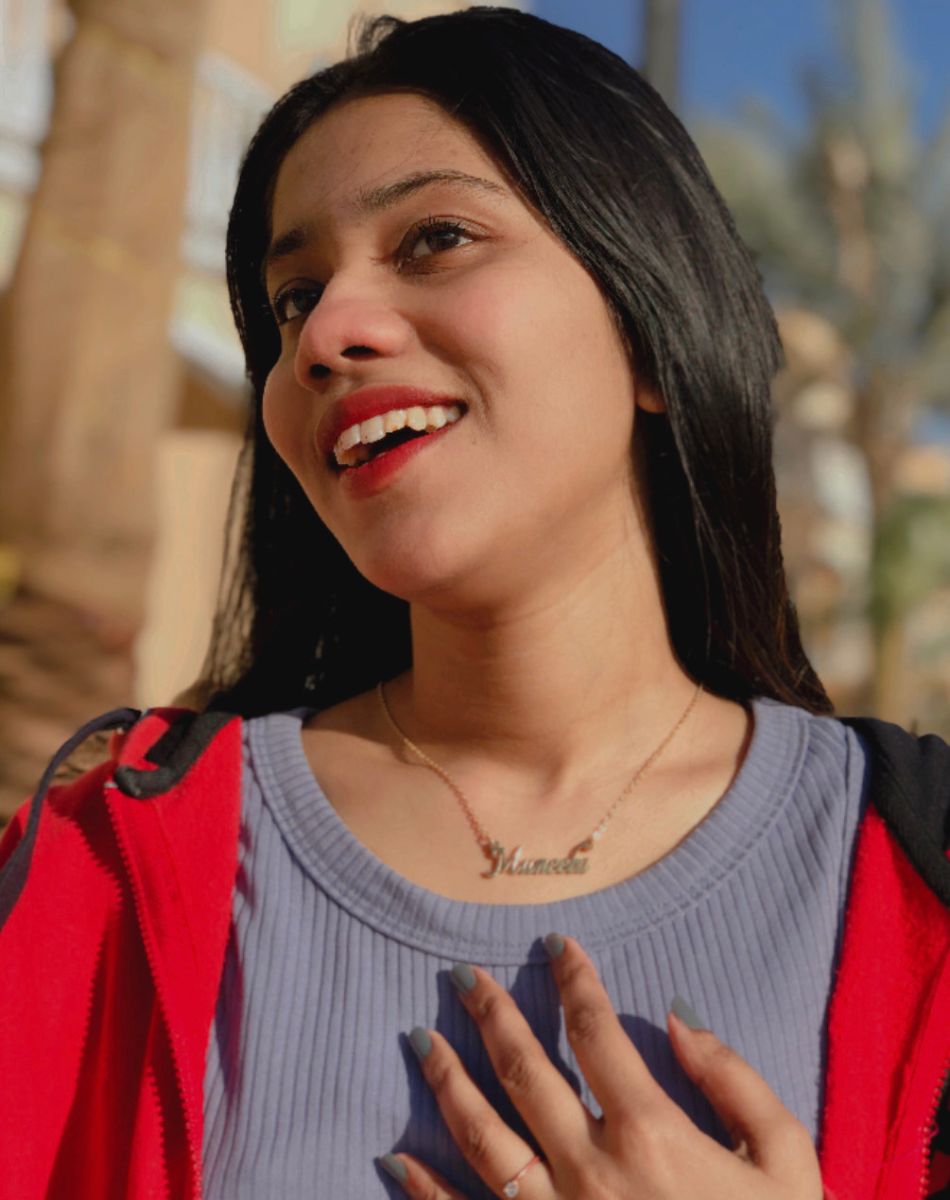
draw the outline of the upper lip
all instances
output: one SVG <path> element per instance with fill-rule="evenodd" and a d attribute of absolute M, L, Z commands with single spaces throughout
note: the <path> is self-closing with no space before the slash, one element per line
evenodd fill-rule
<path fill-rule="evenodd" d="M 331 404 L 320 420 L 317 432 L 317 442 L 320 452 L 329 457 L 340 435 L 346 428 L 394 409 L 405 409 L 415 406 L 427 407 L 435 405 L 464 404 L 458 398 L 434 393 L 419 387 L 407 385 L 378 385 L 362 388 Z"/>

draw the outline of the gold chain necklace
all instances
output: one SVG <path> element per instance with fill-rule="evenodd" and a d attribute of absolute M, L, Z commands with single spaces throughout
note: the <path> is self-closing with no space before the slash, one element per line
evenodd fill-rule
<path fill-rule="evenodd" d="M 503 874 L 517 875 L 585 873 L 589 868 L 590 859 L 577 856 L 590 851 L 602 836 L 614 810 L 634 786 L 644 772 L 656 759 L 666 747 L 687 718 L 702 690 L 702 683 L 698 686 L 688 706 L 665 739 L 642 765 L 589 836 L 572 848 L 566 857 L 560 859 L 524 858 L 519 844 L 509 855 L 503 846 L 484 831 L 474 816 L 461 790 L 444 770 L 408 739 L 396 723 L 389 709 L 383 690 L 383 682 L 379 681 L 377 689 L 384 713 L 393 729 L 402 742 L 443 779 L 457 796 L 479 844 L 492 864 L 492 869 L 482 874 L 482 878 L 493 878 Z"/>

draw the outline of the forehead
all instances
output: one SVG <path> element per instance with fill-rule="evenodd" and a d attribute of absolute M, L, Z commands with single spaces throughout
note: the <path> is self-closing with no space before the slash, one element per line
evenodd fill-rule
<path fill-rule="evenodd" d="M 278 173 L 270 212 L 273 230 L 305 216 L 311 221 L 318 212 L 333 220 L 358 216 L 367 206 L 361 201 L 386 184 L 417 171 L 434 169 L 470 173 L 511 191 L 500 169 L 472 133 L 432 100 L 421 95 L 395 93 L 347 100 L 329 111 L 305 131 L 284 158 Z"/>

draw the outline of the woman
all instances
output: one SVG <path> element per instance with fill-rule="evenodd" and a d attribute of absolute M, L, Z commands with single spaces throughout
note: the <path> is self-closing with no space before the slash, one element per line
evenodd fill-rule
<path fill-rule="evenodd" d="M 71 1005 L 9 997 L 19 1042 L 2 1059 L 19 1104 L 27 1069 L 55 1036 L 61 1053 L 30 1091 L 30 1118 L 3 1113 L 7 1145 L 21 1145 L 16 1195 L 349 1196 L 596 1198 L 687 1197 L 805 1200 L 935 1193 L 945 1180 L 933 1127 L 950 1060 L 946 859 L 939 832 L 950 804 L 950 746 L 869 720 L 839 721 L 802 648 L 783 572 L 771 460 L 769 384 L 781 358 L 775 323 L 751 260 L 683 127 L 635 72 L 591 40 L 513 10 L 476 8 L 411 23 L 381 17 L 364 28 L 358 54 L 298 84 L 264 120 L 242 167 L 228 234 L 228 282 L 253 388 L 242 548 L 193 707 L 109 713 L 79 732 L 118 727 L 108 760 L 41 806 L 54 764 L 2 843 L 0 958 L 7 976 L 40 969 Z M 36 937 L 45 913 L 69 924 L 53 949 Z"/>

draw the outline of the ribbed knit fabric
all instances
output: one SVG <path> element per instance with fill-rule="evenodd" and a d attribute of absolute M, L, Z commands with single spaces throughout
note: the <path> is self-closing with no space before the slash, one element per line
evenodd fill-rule
<path fill-rule="evenodd" d="M 747 1059 L 815 1136 L 819 1121 L 827 1002 L 836 959 L 856 827 L 865 802 L 865 750 L 855 732 L 833 719 L 763 698 L 753 700 L 754 733 L 734 783 L 708 816 L 666 857 L 631 879 L 584 896 L 543 904 L 486 904 L 455 901 L 416 886 L 389 868 L 353 836 L 322 792 L 303 751 L 299 729 L 310 708 L 246 721 L 243 811 L 231 934 L 206 1061 L 204 1171 L 207 1200 L 358 1198 L 403 1194 L 373 1159 L 389 1151 L 409 1151 L 440 1171 L 471 1200 L 486 1200 L 494 1194 L 460 1156 L 407 1040 L 414 1024 L 437 1029 L 451 1042 L 479 1087 L 508 1124 L 538 1149 L 537 1143 L 497 1081 L 483 1045 L 447 974 L 455 960 L 483 965 L 512 994 L 541 1043 L 596 1116 L 601 1111 L 570 1050 L 542 936 L 554 930 L 576 937 L 591 956 L 625 1029 L 660 1084 L 700 1127 L 729 1145 L 718 1119 L 675 1061 L 665 1031 L 665 1014 L 673 994 L 683 994 L 714 1031 Z"/>

